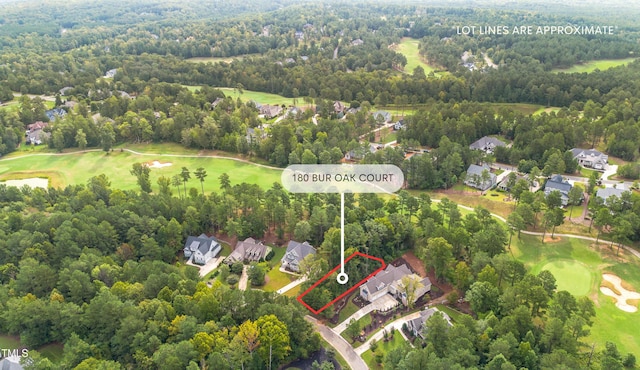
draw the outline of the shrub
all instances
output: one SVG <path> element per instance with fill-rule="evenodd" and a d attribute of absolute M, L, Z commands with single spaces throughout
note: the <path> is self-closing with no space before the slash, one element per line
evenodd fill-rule
<path fill-rule="evenodd" d="M 459 298 L 459 295 L 457 291 L 456 290 L 452 290 L 447 296 L 447 300 L 450 306 L 451 305 L 455 305 L 457 302 Z"/>
<path fill-rule="evenodd" d="M 230 271 L 235 274 L 241 274 L 244 267 L 243 263 L 239 261 L 234 263 L 233 263 L 230 268 Z"/>
<path fill-rule="evenodd" d="M 270 261 L 275 255 L 275 253 L 273 249 L 272 248 L 266 256 L 265 255 L 265 260 L 268 261 Z"/>
<path fill-rule="evenodd" d="M 228 265 L 224 264 L 222 264 L 217 270 L 216 272 L 219 273 L 221 280 L 226 281 L 226 280 L 230 273 L 230 268 Z"/>
<path fill-rule="evenodd" d="M 240 277 L 239 276 L 235 274 L 232 274 L 227 277 L 226 282 L 230 285 L 234 285 L 238 283 L 240 279 Z"/>

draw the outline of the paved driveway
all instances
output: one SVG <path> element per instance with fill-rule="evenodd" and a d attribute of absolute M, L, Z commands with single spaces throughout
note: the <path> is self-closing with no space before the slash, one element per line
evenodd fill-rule
<path fill-rule="evenodd" d="M 338 353 L 343 357 L 352 370 L 368 370 L 369 368 L 362 358 L 358 355 L 350 344 L 338 334 L 330 328 L 324 325 L 314 318 L 308 315 L 304 317 L 314 325 L 317 332 L 318 331 L 325 341 L 335 348 Z"/>

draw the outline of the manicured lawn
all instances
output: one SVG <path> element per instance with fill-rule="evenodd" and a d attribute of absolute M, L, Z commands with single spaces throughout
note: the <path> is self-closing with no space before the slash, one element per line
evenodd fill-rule
<path fill-rule="evenodd" d="M 261 289 L 268 292 L 275 291 L 285 286 L 296 278 L 292 275 L 281 272 L 278 267 L 274 267 L 267 273 L 268 283 L 259 289 Z"/>
<path fill-rule="evenodd" d="M 20 340 L 12 336 L 4 335 L 0 335 L 0 350 L 1 348 L 8 349 L 16 349 L 20 348 L 21 344 L 20 345 Z"/>
<path fill-rule="evenodd" d="M 369 349 L 362 354 L 362 359 L 366 362 L 370 369 L 382 369 L 382 367 L 377 364 L 375 358 L 375 354 L 379 353 L 383 353 L 385 354 L 394 349 L 402 346 L 407 344 L 406 342 L 398 330 L 394 330 L 393 339 L 387 342 L 381 340 L 377 343 L 378 347 L 374 353 Z"/>
<path fill-rule="evenodd" d="M 544 113 L 550 113 L 555 112 L 557 113 L 562 108 L 556 107 L 542 107 L 537 110 L 537 111 L 532 114 L 534 115 L 538 115 Z"/>
<path fill-rule="evenodd" d="M 543 107 L 540 105 L 524 103 L 491 103 L 491 104 L 497 112 L 501 108 L 505 108 L 511 110 L 523 113 L 525 115 L 531 115 Z"/>
<path fill-rule="evenodd" d="M 579 73 L 585 72 L 589 73 L 594 71 L 597 69 L 601 70 L 606 70 L 615 67 L 627 64 L 633 62 L 637 58 L 625 58 L 623 59 L 606 59 L 589 61 L 581 64 L 577 64 L 569 68 L 564 69 L 556 68 L 552 70 L 552 72 Z"/>
<path fill-rule="evenodd" d="M 219 190 L 219 176 L 223 173 L 228 173 L 232 186 L 243 182 L 257 184 L 265 189 L 270 188 L 274 182 L 280 182 L 281 171 L 262 167 L 252 164 L 229 159 L 200 157 L 182 157 L 155 155 L 139 155 L 115 150 L 108 155 L 101 151 L 60 155 L 10 155 L 0 161 L 0 180 L 37 177 L 48 177 L 50 181 L 50 186 L 61 187 L 71 184 L 86 184 L 88 179 L 93 176 L 104 174 L 110 179 L 112 187 L 126 190 L 131 189 L 138 189 L 135 177 L 129 173 L 132 164 L 138 162 L 149 163 L 156 160 L 162 163 L 172 163 L 171 167 L 151 168 L 150 180 L 154 191 L 158 190 L 157 179 L 161 176 L 170 177 L 179 173 L 182 167 L 186 167 L 191 171 L 192 179 L 187 182 L 187 189 L 193 187 L 200 191 L 201 185 L 192 173 L 201 166 L 206 170 L 208 175 L 204 182 L 205 193 Z M 176 188 L 172 186 L 172 191 L 176 192 Z"/>
<path fill-rule="evenodd" d="M 284 104 L 288 106 L 293 105 L 293 98 L 288 98 L 280 95 L 261 92 L 248 90 L 243 90 L 242 94 L 239 94 L 237 90 L 233 88 L 223 87 L 219 87 L 218 89 L 222 90 L 226 96 L 230 96 L 237 100 L 238 96 L 243 101 L 247 101 L 254 100 L 261 104 L 280 105 Z M 298 97 L 297 102 L 297 106 L 306 106 L 307 103 L 304 102 L 303 97 Z"/>
<path fill-rule="evenodd" d="M 407 73 L 412 74 L 414 70 L 417 66 L 421 66 L 424 70 L 425 74 L 427 75 L 431 72 L 435 72 L 436 68 L 426 62 L 419 52 L 419 40 L 411 38 L 403 38 L 400 44 L 397 45 L 396 51 L 404 55 L 407 60 L 407 64 L 405 65 L 404 70 Z M 437 73 L 436 76 L 440 76 Z"/>
<path fill-rule="evenodd" d="M 454 323 L 459 320 L 461 316 L 467 315 L 454 309 L 442 304 L 439 304 L 435 307 L 439 310 L 445 313 L 451 318 Z"/>
<path fill-rule="evenodd" d="M 353 295 L 348 301 L 345 307 L 341 310 L 339 315 L 338 324 L 341 323 L 349 317 L 359 310 L 359 307 L 355 305 L 352 301 L 352 299 L 357 295 Z"/>
<path fill-rule="evenodd" d="M 233 250 L 233 248 L 228 244 L 224 242 L 219 243 L 221 244 L 222 249 L 220 253 L 220 256 L 229 256 Z"/>
<path fill-rule="evenodd" d="M 602 281 L 602 273 L 612 273 L 618 276 L 626 283 L 628 287 L 640 292 L 640 261 L 635 257 L 624 255 L 616 257 L 615 248 L 611 250 L 607 245 L 600 245 L 598 250 L 590 246 L 591 242 L 573 238 L 563 238 L 559 241 L 555 242 L 540 243 L 540 238 L 522 234 L 521 240 L 514 238 L 512 249 L 514 256 L 523 262 L 532 273 L 536 274 L 544 269 L 548 269 L 553 273 L 557 280 L 558 289 L 568 290 L 574 294 L 581 294 L 586 295 L 595 302 L 596 310 L 596 317 L 591 328 L 591 335 L 583 340 L 586 344 L 596 343 L 596 351 L 603 350 L 606 341 L 614 342 L 622 353 L 632 352 L 635 356 L 640 356 L 640 323 L 640 312 L 632 313 L 623 312 L 615 306 L 613 299 L 600 293 L 599 288 Z"/>
<path fill-rule="evenodd" d="M 361 329 L 362 329 L 366 326 L 371 324 L 371 316 L 368 314 L 357 320 Z M 347 334 L 348 330 L 346 330 L 341 333 L 342 337 L 350 343 L 351 343 L 354 348 L 356 348 L 363 344 L 362 342 L 357 341 L 353 344 L 349 335 Z M 376 332 L 373 332 L 369 334 L 372 335 Z"/>
<path fill-rule="evenodd" d="M 284 293 L 285 296 L 294 298 L 298 296 L 300 293 L 301 285 L 299 285 Z"/>

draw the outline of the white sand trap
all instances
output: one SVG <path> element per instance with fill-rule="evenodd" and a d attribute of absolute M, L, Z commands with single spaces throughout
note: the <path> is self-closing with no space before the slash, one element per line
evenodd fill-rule
<path fill-rule="evenodd" d="M 49 188 L 48 187 L 48 178 L 26 178 L 28 179 L 12 180 L 7 180 L 0 183 L 5 184 L 8 186 L 14 186 L 20 188 L 25 185 L 27 185 L 32 188 L 36 188 L 37 187 L 45 189 Z"/>
<path fill-rule="evenodd" d="M 638 310 L 635 306 L 627 304 L 627 299 L 640 299 L 640 293 L 635 292 L 624 289 L 621 285 L 621 280 L 618 276 L 610 274 L 603 274 L 603 279 L 613 284 L 615 289 L 621 293 L 617 294 L 613 291 L 607 287 L 600 287 L 600 291 L 604 294 L 608 296 L 612 297 L 616 299 L 616 307 L 626 312 L 634 313 Z"/>
<path fill-rule="evenodd" d="M 161 163 L 158 161 L 154 161 L 151 163 L 147 165 L 151 168 L 161 168 L 165 167 L 172 166 L 172 163 L 169 162 L 165 163 Z"/>

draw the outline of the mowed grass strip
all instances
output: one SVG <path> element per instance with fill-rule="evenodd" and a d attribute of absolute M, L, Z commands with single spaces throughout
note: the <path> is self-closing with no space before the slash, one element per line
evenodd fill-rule
<path fill-rule="evenodd" d="M 606 59 L 589 61 L 584 63 L 576 64 L 569 68 L 556 68 L 551 71 L 559 74 L 559 72 L 570 73 L 582 73 L 584 72 L 589 73 L 593 72 L 597 69 L 603 71 L 611 68 L 628 64 L 636 60 L 638 58 L 626 58 L 622 59 Z"/>
<path fill-rule="evenodd" d="M 243 182 L 258 185 L 264 189 L 270 188 L 274 182 L 280 182 L 281 170 L 267 168 L 230 159 L 201 157 L 173 157 L 146 155 L 138 155 L 116 150 L 108 154 L 101 151 L 55 155 L 50 154 L 40 155 L 26 155 L 0 160 L 0 167 L 6 168 L 0 176 L 0 180 L 15 179 L 17 172 L 23 178 L 46 176 L 50 178 L 52 186 L 64 186 L 72 184 L 86 184 L 89 178 L 103 173 L 110 179 L 112 187 L 124 190 L 139 189 L 134 176 L 129 173 L 133 163 L 151 163 L 156 160 L 162 163 L 171 163 L 171 166 L 151 169 L 150 180 L 154 191 L 158 190 L 157 180 L 160 176 L 171 177 L 180 173 L 183 166 L 191 171 L 191 178 L 187 183 L 187 189 L 192 187 L 200 191 L 201 185 L 193 173 L 197 168 L 202 167 L 208 172 L 203 185 L 205 192 L 219 191 L 219 176 L 223 173 L 228 173 L 232 186 Z M 185 191 L 182 183 L 181 190 Z M 176 188 L 172 187 L 175 193 Z"/>
<path fill-rule="evenodd" d="M 415 68 L 419 66 L 423 68 L 426 75 L 432 72 L 436 72 L 436 68 L 426 62 L 419 52 L 419 40 L 411 38 L 402 38 L 401 42 L 397 45 L 396 50 L 399 53 L 405 56 L 407 63 L 404 68 L 404 71 L 407 73 L 412 74 Z"/>

